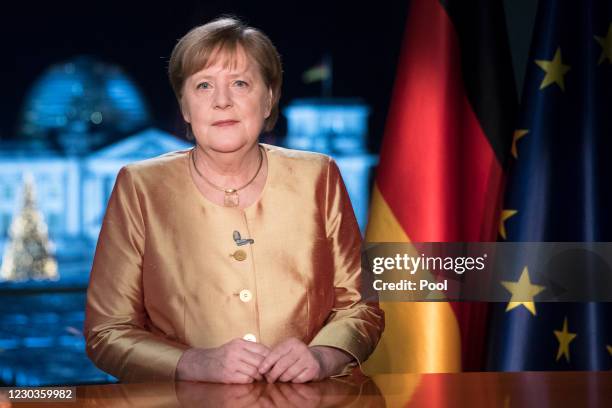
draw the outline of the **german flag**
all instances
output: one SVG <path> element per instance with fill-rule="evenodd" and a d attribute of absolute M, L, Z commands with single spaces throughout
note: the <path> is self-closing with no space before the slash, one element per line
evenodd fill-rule
<path fill-rule="evenodd" d="M 372 197 L 370 219 L 366 234 L 366 242 L 463 242 L 496 241 L 506 158 L 509 153 L 516 110 L 516 94 L 502 2 L 485 0 L 412 0 L 403 44 Z M 485 356 L 486 304 L 431 302 L 397 303 L 380 303 L 386 313 L 386 328 L 379 346 L 364 368 L 370 373 L 391 372 L 451 372 L 482 368 Z"/>

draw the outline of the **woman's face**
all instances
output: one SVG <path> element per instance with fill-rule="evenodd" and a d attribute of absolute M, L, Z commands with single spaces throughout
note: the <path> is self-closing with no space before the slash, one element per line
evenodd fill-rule
<path fill-rule="evenodd" d="M 235 64 L 226 64 L 230 56 L 220 52 L 213 54 L 212 64 L 187 78 L 184 85 L 181 101 L 181 108 L 184 119 L 190 124 L 196 140 L 199 145 L 218 152 L 227 153 L 249 148 L 256 144 L 266 118 L 270 115 L 272 96 L 271 90 L 266 87 L 256 63 L 249 58 L 242 48 L 238 47 L 234 60 Z"/>

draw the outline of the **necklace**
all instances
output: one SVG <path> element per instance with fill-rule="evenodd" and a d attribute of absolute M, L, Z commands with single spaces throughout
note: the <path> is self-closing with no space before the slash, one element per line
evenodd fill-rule
<path fill-rule="evenodd" d="M 259 146 L 260 159 L 258 167 L 254 175 L 247 183 L 240 187 L 236 188 L 224 188 L 216 185 L 206 178 L 199 170 L 196 164 L 197 146 L 192 149 L 191 153 L 192 160 L 195 170 L 200 177 L 205 181 L 212 187 L 217 190 L 225 192 L 224 201 L 224 206 L 229 207 L 238 207 L 239 201 L 238 191 L 242 190 L 252 183 L 258 175 L 262 167 L 263 161 L 263 154 L 261 150 L 261 146 Z"/>

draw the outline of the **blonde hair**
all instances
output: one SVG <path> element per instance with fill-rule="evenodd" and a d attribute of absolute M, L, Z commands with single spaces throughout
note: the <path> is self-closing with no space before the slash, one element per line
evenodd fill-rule
<path fill-rule="evenodd" d="M 232 17 L 222 17 L 192 29 L 178 41 L 172 52 L 169 63 L 168 72 L 171 85 L 180 105 L 184 83 L 188 77 L 211 64 L 218 53 L 222 52 L 229 56 L 225 64 L 235 64 L 239 48 L 243 49 L 247 56 L 256 63 L 265 84 L 272 91 L 271 111 L 269 117 L 265 120 L 263 130 L 268 131 L 272 130 L 278 118 L 279 110 L 278 106 L 282 82 L 282 69 L 280 57 L 276 49 L 268 37 L 257 29 L 247 26 L 237 19 Z M 189 125 L 189 135 L 191 130 Z"/>

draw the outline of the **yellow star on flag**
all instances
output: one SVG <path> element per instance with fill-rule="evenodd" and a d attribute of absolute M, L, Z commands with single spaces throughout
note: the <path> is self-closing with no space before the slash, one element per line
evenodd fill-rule
<path fill-rule="evenodd" d="M 514 158 L 518 160 L 517 143 L 517 142 L 529 132 L 529 130 L 525 129 L 518 129 L 514 131 L 511 149 L 511 153 Z"/>
<path fill-rule="evenodd" d="M 571 361 L 570 360 L 569 351 L 569 346 L 570 342 L 574 340 L 577 335 L 574 333 L 568 332 L 568 326 L 567 317 L 565 317 L 562 331 L 555 330 L 554 333 L 556 337 L 559 342 L 559 347 L 556 358 L 556 362 L 560 359 L 562 355 L 565 356 L 567 362 Z"/>
<path fill-rule="evenodd" d="M 507 239 L 507 235 L 505 225 L 505 221 L 516 214 L 518 212 L 517 210 L 509 209 L 504 209 L 506 210 L 502 210 L 502 212 L 499 225 L 499 233 L 501 237 L 505 240 Z"/>
<path fill-rule="evenodd" d="M 533 298 L 544 290 L 546 287 L 539 285 L 533 285 L 530 280 L 527 266 L 525 266 L 518 281 L 517 282 L 503 281 L 501 283 L 511 294 L 511 298 L 507 306 L 506 311 L 507 312 L 521 305 L 531 312 L 535 317 L 536 313 L 536 310 Z"/>
<path fill-rule="evenodd" d="M 605 37 L 594 36 L 594 38 L 599 44 L 602 48 L 602 52 L 599 59 L 598 64 L 600 64 L 608 59 L 610 64 L 612 64 L 612 23 L 610 23 L 607 33 Z"/>
<path fill-rule="evenodd" d="M 552 60 L 535 60 L 535 62 L 546 74 L 540 86 L 540 90 L 552 84 L 556 83 L 561 89 L 563 91 L 565 90 L 564 83 L 564 75 L 570 70 L 570 66 L 562 64 L 560 47 L 558 47 Z"/>

